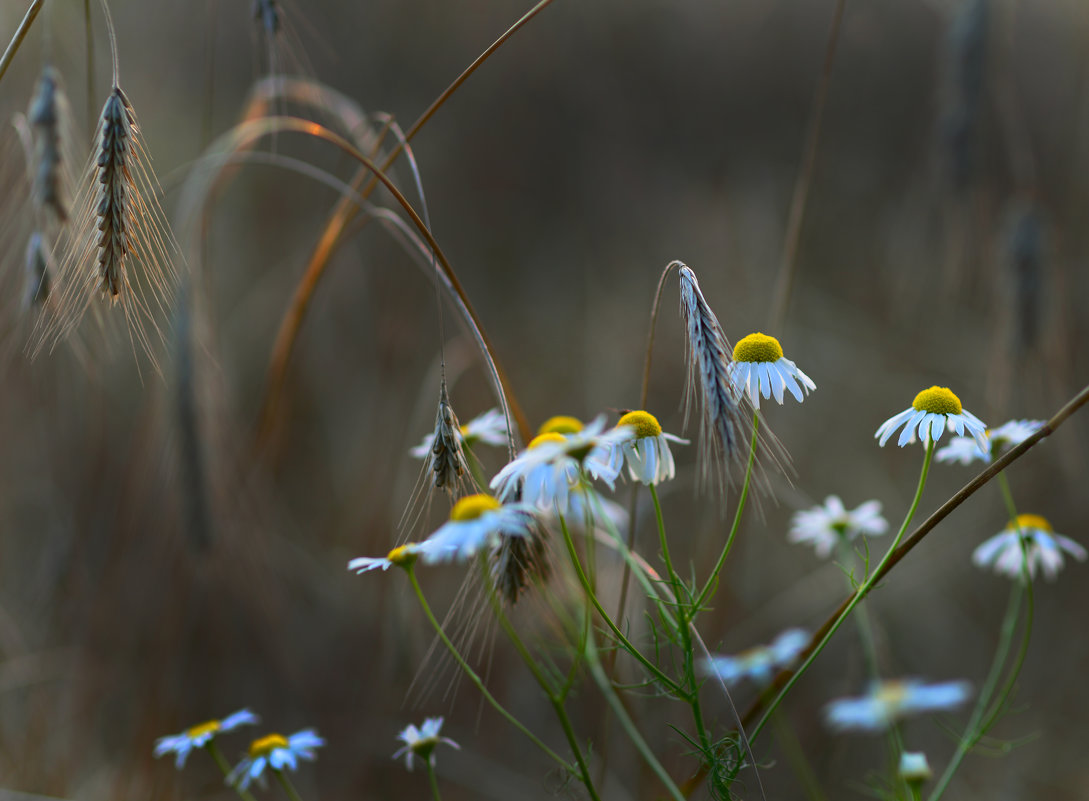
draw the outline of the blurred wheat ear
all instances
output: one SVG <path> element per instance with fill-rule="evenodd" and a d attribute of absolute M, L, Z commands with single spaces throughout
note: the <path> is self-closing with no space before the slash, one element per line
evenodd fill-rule
<path fill-rule="evenodd" d="M 42 71 L 27 116 L 36 133 L 35 137 L 32 194 L 36 206 L 40 212 L 62 224 L 67 221 L 74 183 L 71 173 L 72 161 L 70 147 L 73 126 L 70 109 L 57 72 L 53 67 L 47 65 Z"/>

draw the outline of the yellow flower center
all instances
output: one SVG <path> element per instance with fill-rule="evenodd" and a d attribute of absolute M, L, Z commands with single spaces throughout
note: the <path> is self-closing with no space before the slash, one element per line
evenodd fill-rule
<path fill-rule="evenodd" d="M 462 522 L 474 520 L 486 512 L 501 509 L 501 504 L 491 495 L 480 493 L 463 497 L 456 503 L 451 511 L 450 517 L 451 521 Z"/>
<path fill-rule="evenodd" d="M 578 419 L 574 417 L 561 415 L 551 417 L 542 424 L 538 430 L 538 434 L 554 433 L 561 434 L 572 434 L 580 432 L 583 427 L 583 423 Z"/>
<path fill-rule="evenodd" d="M 617 423 L 617 427 L 626 426 L 634 429 L 637 439 L 649 438 L 661 436 L 662 429 L 657 419 L 651 414 L 645 411 L 632 411 L 623 415 Z"/>
<path fill-rule="evenodd" d="M 394 565 L 405 568 L 412 566 L 418 558 L 418 554 L 409 548 L 414 543 L 408 543 L 397 547 L 390 551 L 386 558 Z"/>
<path fill-rule="evenodd" d="M 276 734 L 270 734 L 254 741 L 249 745 L 248 753 L 251 758 L 266 757 L 270 755 L 273 750 L 280 748 L 288 749 L 288 741 L 282 735 Z"/>
<path fill-rule="evenodd" d="M 195 726 L 187 730 L 186 735 L 191 739 L 195 739 L 204 735 L 217 732 L 220 728 L 220 721 L 216 720 L 211 720 Z"/>
<path fill-rule="evenodd" d="M 875 698 L 879 704 L 887 708 L 896 709 L 903 703 L 907 693 L 907 688 L 904 683 L 897 681 L 887 681 L 880 684 L 875 694 Z"/>
<path fill-rule="evenodd" d="M 775 338 L 758 332 L 749 335 L 740 340 L 733 349 L 733 360 L 741 362 L 775 362 L 783 357 L 783 351 L 779 341 Z"/>
<path fill-rule="evenodd" d="M 1038 529 L 1050 533 L 1054 531 L 1048 520 L 1041 516 L 1033 514 L 1021 514 L 1016 517 L 1015 523 L 1011 523 L 1006 527 L 1012 530 L 1017 529 L 1024 531 L 1030 529 Z"/>
<path fill-rule="evenodd" d="M 918 393 L 913 401 L 912 405 L 915 410 L 936 414 L 956 415 L 962 412 L 961 400 L 949 389 L 944 387 L 933 386 Z"/>
<path fill-rule="evenodd" d="M 557 432 L 545 432 L 540 434 L 530 441 L 527 449 L 532 449 L 542 444 L 551 442 L 563 444 L 566 440 L 562 434 Z"/>

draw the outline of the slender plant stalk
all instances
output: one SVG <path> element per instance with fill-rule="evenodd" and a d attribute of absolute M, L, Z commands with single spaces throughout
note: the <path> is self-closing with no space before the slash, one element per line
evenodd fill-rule
<path fill-rule="evenodd" d="M 44 0 L 32 0 L 24 17 L 0 59 L 0 79 L 2 79 L 31 26 L 42 7 Z"/>
<path fill-rule="evenodd" d="M 441 801 L 441 798 L 435 770 L 430 759 L 425 760 L 427 768 L 427 772 L 433 801 Z"/>
<path fill-rule="evenodd" d="M 779 272 L 776 283 L 769 327 L 771 331 L 781 331 L 784 322 L 796 271 L 798 244 L 809 190 L 811 185 L 820 137 L 831 72 L 846 0 L 837 0 L 832 23 L 828 37 L 822 74 L 814 96 L 812 118 L 809 128 L 802 167 L 797 176 L 793 194 Z"/>
<path fill-rule="evenodd" d="M 284 790 L 290 801 L 302 801 L 293 784 L 283 770 L 273 768 L 272 770 L 278 782 Z"/>
<path fill-rule="evenodd" d="M 225 779 L 230 776 L 231 767 L 223 755 L 213 737 L 206 746 L 206 749 L 223 774 Z M 244 801 L 256 801 L 252 794 L 247 790 L 242 789 L 238 784 L 233 784 L 232 787 Z"/>

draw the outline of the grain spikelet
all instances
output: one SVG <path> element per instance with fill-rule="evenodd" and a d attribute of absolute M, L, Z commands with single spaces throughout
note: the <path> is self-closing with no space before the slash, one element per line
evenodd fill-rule
<path fill-rule="evenodd" d="M 515 537 L 503 535 L 491 555 L 490 562 L 492 580 L 502 599 L 511 606 L 515 604 L 525 589 L 534 581 L 544 582 L 548 579 L 550 568 L 547 557 L 546 536 L 544 528 L 538 523 L 532 527 L 529 535 Z"/>
<path fill-rule="evenodd" d="M 459 424 L 450 402 L 444 376 L 440 386 L 440 398 L 436 414 L 435 431 L 432 446 L 425 464 L 427 470 L 431 473 L 433 486 L 452 496 L 470 473 L 462 447 Z"/>
<path fill-rule="evenodd" d="M 62 224 L 67 221 L 73 190 L 73 181 L 70 168 L 72 163 L 69 145 L 72 127 L 70 109 L 56 70 L 46 65 L 39 80 L 26 117 L 35 130 L 32 187 L 32 194 L 36 207 Z"/>
<path fill-rule="evenodd" d="M 52 348 L 78 325 L 96 293 L 122 307 L 133 351 L 142 350 L 158 370 L 154 347 L 164 339 L 158 320 L 167 313 L 177 279 L 172 259 L 178 249 L 157 197 L 160 188 L 151 170 L 133 108 L 123 91 L 115 84 L 101 112 L 93 149 L 74 208 L 76 216 L 59 265 L 59 315 L 37 330 L 30 349 L 34 356 L 44 347 Z"/>
<path fill-rule="evenodd" d="M 25 257 L 25 278 L 24 307 L 29 308 L 42 306 L 49 300 L 51 284 L 50 255 L 45 246 L 42 234 L 36 231 L 31 236 L 28 242 Z"/>

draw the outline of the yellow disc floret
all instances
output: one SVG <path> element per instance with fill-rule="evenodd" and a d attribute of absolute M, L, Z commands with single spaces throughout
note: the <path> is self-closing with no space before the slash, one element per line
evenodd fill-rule
<path fill-rule="evenodd" d="M 734 361 L 751 363 L 762 362 L 768 363 L 777 361 L 784 356 L 782 347 L 776 338 L 758 332 L 748 335 L 739 341 L 734 348 L 733 357 Z"/>
<path fill-rule="evenodd" d="M 481 493 L 467 496 L 459 500 L 451 510 L 450 519 L 457 522 L 471 521 L 476 519 L 486 512 L 498 510 L 502 505 L 491 495 Z"/>
<path fill-rule="evenodd" d="M 191 739 L 195 739 L 202 736 L 217 733 L 221 725 L 219 720 L 211 720 L 195 726 L 187 730 L 186 735 Z"/>
<path fill-rule="evenodd" d="M 414 564 L 418 557 L 418 553 L 413 548 L 413 542 L 397 547 L 390 551 L 387 557 L 388 561 L 394 565 L 405 568 L 409 568 Z"/>
<path fill-rule="evenodd" d="M 626 426 L 634 429 L 636 438 L 641 439 L 661 436 L 662 429 L 657 419 L 647 411 L 631 411 L 623 415 L 617 423 L 617 427 Z"/>
<path fill-rule="evenodd" d="M 540 434 L 530 441 L 528 448 L 532 449 L 542 444 L 551 442 L 563 444 L 566 440 L 564 436 L 557 432 L 547 432 Z"/>
<path fill-rule="evenodd" d="M 1030 529 L 1036 529 L 1050 533 L 1054 531 L 1048 520 L 1041 516 L 1033 514 L 1021 514 L 1016 517 L 1015 521 L 1010 523 L 1007 528 L 1012 529 L 1018 529 L 1022 531 L 1026 531 Z"/>
<path fill-rule="evenodd" d="M 580 432 L 583 427 L 583 423 L 575 417 L 561 415 L 551 417 L 542 424 L 538 430 L 538 434 L 554 433 L 561 434 L 572 434 Z"/>
<path fill-rule="evenodd" d="M 933 386 L 918 393 L 913 401 L 912 405 L 915 410 L 935 414 L 958 415 L 963 411 L 960 399 L 949 388 Z"/>
<path fill-rule="evenodd" d="M 266 757 L 270 755 L 273 751 L 279 748 L 284 749 L 288 748 L 288 741 L 282 735 L 276 734 L 269 734 L 269 735 L 253 741 L 249 747 L 248 751 L 250 758 Z"/>

